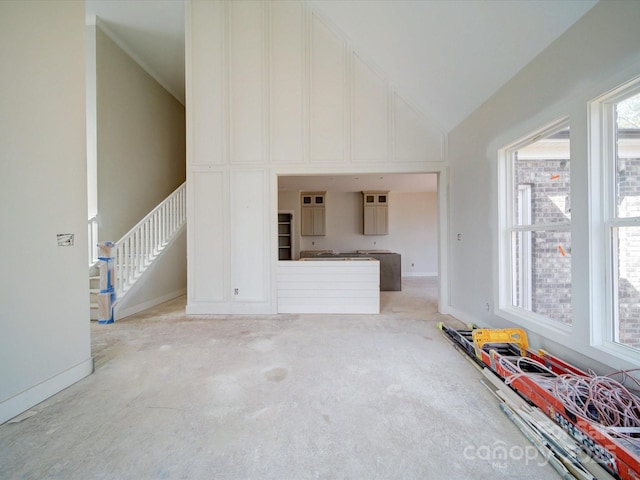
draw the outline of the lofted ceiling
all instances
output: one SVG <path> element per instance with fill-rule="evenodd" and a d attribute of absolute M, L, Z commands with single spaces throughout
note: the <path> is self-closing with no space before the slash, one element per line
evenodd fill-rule
<path fill-rule="evenodd" d="M 598 2 L 596 0 L 306 0 L 311 8 L 336 26 L 362 58 L 382 72 L 399 93 L 418 111 L 445 135 L 452 130 Z M 185 104 L 185 0 L 85 0 L 87 23 L 98 22 L 150 74 L 181 102 Z M 434 191 L 435 176 L 431 175 L 408 187 L 404 191 Z M 380 183 L 379 175 L 362 175 L 358 182 L 365 188 L 373 188 Z M 311 189 L 320 183 L 321 177 L 297 178 Z M 332 182 L 336 189 L 346 189 L 342 184 L 351 176 L 336 176 Z M 400 184 L 403 177 L 386 175 L 386 181 Z M 289 188 L 289 184 L 281 179 L 281 189 Z M 362 189 L 354 186 L 351 191 Z"/>

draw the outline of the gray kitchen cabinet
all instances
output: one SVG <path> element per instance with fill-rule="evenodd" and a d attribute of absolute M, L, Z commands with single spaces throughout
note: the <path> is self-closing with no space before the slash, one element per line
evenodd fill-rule
<path fill-rule="evenodd" d="M 380 263 L 380 291 L 401 291 L 401 281 L 402 277 L 401 266 L 401 256 L 400 254 L 383 250 L 358 250 L 355 254 L 363 255 L 377 259 Z"/>
<path fill-rule="evenodd" d="M 380 291 L 401 291 L 401 255 L 397 253 L 373 253 L 369 255 L 380 261 Z"/>
<path fill-rule="evenodd" d="M 364 235 L 388 235 L 388 192 L 374 192 L 364 191 L 363 194 L 363 231 Z"/>
<path fill-rule="evenodd" d="M 325 192 L 301 192 L 301 236 L 325 236 Z"/>

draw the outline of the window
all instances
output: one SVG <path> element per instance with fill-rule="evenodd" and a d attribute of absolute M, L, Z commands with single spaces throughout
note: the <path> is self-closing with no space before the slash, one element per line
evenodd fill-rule
<path fill-rule="evenodd" d="M 636 82 L 620 89 L 599 102 L 602 124 L 602 157 L 603 177 L 605 181 L 604 202 L 604 243 L 607 275 L 606 288 L 608 292 L 605 309 L 607 320 L 607 329 L 605 338 L 619 345 L 640 350 L 640 82 Z"/>
<path fill-rule="evenodd" d="M 501 152 L 500 219 L 501 230 L 500 251 L 500 309 L 516 319 L 524 319 L 567 328 L 572 324 L 571 295 L 571 248 L 570 131 L 566 120 L 529 135 L 523 140 L 506 148 Z"/>

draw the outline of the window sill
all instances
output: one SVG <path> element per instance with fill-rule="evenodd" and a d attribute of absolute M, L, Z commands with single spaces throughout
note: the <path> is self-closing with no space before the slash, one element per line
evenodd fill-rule
<path fill-rule="evenodd" d="M 605 343 L 592 345 L 590 346 L 600 354 L 610 358 L 597 358 L 613 368 L 623 369 L 636 368 L 640 365 L 640 353 L 637 349 L 609 341 L 603 342 Z M 615 358 L 616 362 L 611 362 L 611 357 Z"/>
<path fill-rule="evenodd" d="M 551 320 L 531 312 L 528 312 L 518 308 L 511 307 L 509 308 L 500 308 L 495 311 L 496 315 L 509 321 L 531 332 L 547 338 L 552 339 L 562 336 L 569 338 L 573 330 L 571 325 L 565 324 Z"/>

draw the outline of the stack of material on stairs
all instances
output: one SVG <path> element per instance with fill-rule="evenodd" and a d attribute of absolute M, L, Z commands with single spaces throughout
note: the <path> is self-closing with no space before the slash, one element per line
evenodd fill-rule
<path fill-rule="evenodd" d="M 114 282 L 115 278 L 114 274 L 115 262 L 112 251 L 115 246 L 114 242 L 102 242 L 98 245 L 99 253 L 100 287 L 100 291 L 98 295 L 98 323 L 113 323 L 114 319 L 115 287 Z"/>
<path fill-rule="evenodd" d="M 89 270 L 89 285 L 90 307 L 90 320 L 98 320 L 99 316 L 98 309 L 98 295 L 100 292 L 100 276 L 98 264 L 96 264 L 91 266 Z"/>
<path fill-rule="evenodd" d="M 456 348 L 464 353 L 484 374 L 487 384 L 501 402 L 500 406 L 503 411 L 565 479 L 609 479 L 636 480 L 640 478 L 640 399 L 622 384 L 627 380 L 633 380 L 638 388 L 640 383 L 626 372 L 618 372 L 605 377 L 589 374 L 542 350 L 535 352 L 529 349 L 525 331 L 518 329 L 481 329 L 472 325 L 466 330 L 455 330 L 440 323 L 439 327 Z M 622 375 L 622 383 L 613 379 L 613 375 Z"/>

